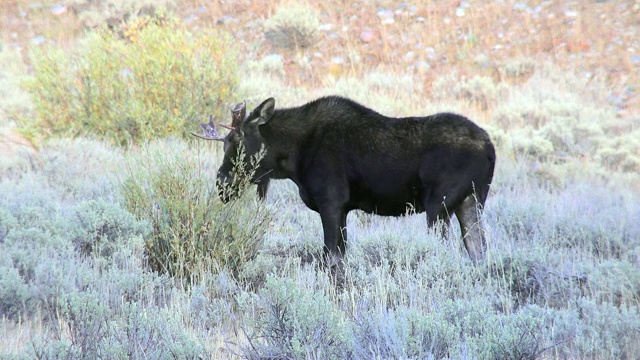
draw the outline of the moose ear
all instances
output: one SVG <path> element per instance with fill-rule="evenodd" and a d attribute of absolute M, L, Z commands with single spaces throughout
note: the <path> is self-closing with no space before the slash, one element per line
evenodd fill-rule
<path fill-rule="evenodd" d="M 269 98 L 257 107 L 254 111 L 256 113 L 260 116 L 254 120 L 259 125 L 266 123 L 272 116 L 274 112 L 275 104 L 275 98 Z"/>

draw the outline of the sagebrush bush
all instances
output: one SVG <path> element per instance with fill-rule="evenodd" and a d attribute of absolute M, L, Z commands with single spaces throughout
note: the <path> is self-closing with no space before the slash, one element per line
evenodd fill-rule
<path fill-rule="evenodd" d="M 506 93 L 506 88 L 501 84 L 495 84 L 492 78 L 484 76 L 475 76 L 469 79 L 459 79 L 455 73 L 438 78 L 432 85 L 432 94 L 434 98 L 441 101 L 454 99 L 463 101 L 467 103 L 472 104 L 483 110 L 487 110 L 495 104 L 497 99 Z"/>
<path fill-rule="evenodd" d="M 36 358 L 85 359 L 93 358 L 114 359 L 164 358 L 168 356 L 172 358 L 208 358 L 205 348 L 181 326 L 177 315 L 167 310 L 151 306 L 145 306 L 137 302 L 126 302 L 118 308 L 113 308 L 94 290 L 83 291 L 63 295 L 59 313 L 59 323 L 64 326 L 56 338 L 37 338 L 32 340 L 32 345 L 28 350 L 29 355 Z"/>
<path fill-rule="evenodd" d="M 35 50 L 32 55 L 34 78 L 26 85 L 34 99 L 36 114 L 34 118 L 21 120 L 21 131 L 32 140 L 44 136 L 82 135 L 91 134 L 118 144 L 128 144 L 172 134 L 184 135 L 209 114 L 228 115 L 225 105 L 231 101 L 230 97 L 237 83 L 237 60 L 228 35 L 218 31 L 189 32 L 175 20 L 141 18 L 129 25 L 122 38 L 111 31 L 97 31 L 89 33 L 75 52 L 67 53 L 51 46 Z"/>
<path fill-rule="evenodd" d="M 460 330 L 456 325 L 441 317 L 441 313 L 421 311 L 415 308 L 400 307 L 394 310 L 370 309 L 360 309 L 353 321 L 356 325 L 354 334 L 356 345 L 356 358 L 360 359 L 375 358 L 418 358 L 425 359 L 429 358 L 438 359 L 444 358 L 451 354 Z"/>
<path fill-rule="evenodd" d="M 341 314 L 325 293 L 320 289 L 304 289 L 290 279 L 282 279 L 270 276 L 254 305 L 259 314 L 252 322 L 252 327 L 246 333 L 249 343 L 243 350 L 244 357 L 251 359 L 275 358 L 282 359 L 299 359 L 303 358 L 322 359 L 341 359 L 350 358 L 351 342 L 348 325 L 342 318 Z"/>
<path fill-rule="evenodd" d="M 108 258 L 114 253 L 118 246 L 120 241 L 127 240 L 134 236 L 142 236 L 149 232 L 147 224 L 137 221 L 133 215 L 117 205 L 101 200 L 91 200 L 82 202 L 73 209 L 74 214 L 73 221 L 76 225 L 70 230 L 69 234 L 76 249 L 81 255 L 98 255 Z"/>
<path fill-rule="evenodd" d="M 279 7 L 274 15 L 266 21 L 265 25 L 266 29 L 265 37 L 269 40 L 277 47 L 290 49 L 311 47 L 317 40 L 317 34 L 320 23 L 317 15 L 313 9 L 307 6 L 300 4 L 285 4 Z"/>
<path fill-rule="evenodd" d="M 269 216 L 266 208 L 248 194 L 243 195 L 248 183 L 244 182 L 233 187 L 240 192 L 233 201 L 225 205 L 219 200 L 215 177 L 216 169 L 210 159 L 214 154 L 199 148 L 194 151 L 183 142 L 175 140 L 164 143 L 152 143 L 143 147 L 139 155 L 131 158 L 122 183 L 122 200 L 124 207 L 140 218 L 150 222 L 153 230 L 146 243 L 150 266 L 156 271 L 188 280 L 197 279 L 200 273 L 226 268 L 236 274 L 246 262 L 256 255 L 265 234 Z"/>
<path fill-rule="evenodd" d="M 640 170 L 640 149 L 639 134 L 633 118 L 625 119 L 616 115 L 616 108 L 607 101 L 606 96 L 610 91 L 597 77 L 588 81 L 574 74 L 568 73 L 549 66 L 536 66 L 533 74 L 522 84 L 510 88 L 505 100 L 498 103 L 493 107 L 492 123 L 511 135 L 511 139 L 503 144 L 502 148 L 512 150 L 516 153 L 547 161 L 564 162 L 574 159 L 588 160 L 602 170 L 632 173 Z M 468 83 L 456 87 L 463 89 L 473 99 L 475 86 L 468 89 Z"/>
<path fill-rule="evenodd" d="M 161 15 L 163 11 L 172 8 L 175 4 L 175 0 L 91 0 L 65 0 L 71 10 L 78 14 L 78 18 L 82 22 L 84 26 L 92 28 L 106 25 L 111 27 L 115 27 L 141 16 L 154 16 Z"/>

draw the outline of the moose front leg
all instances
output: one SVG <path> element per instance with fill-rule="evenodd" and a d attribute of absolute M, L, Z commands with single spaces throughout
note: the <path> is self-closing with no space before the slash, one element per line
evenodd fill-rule
<path fill-rule="evenodd" d="M 257 192 L 260 200 L 265 200 L 266 198 L 270 180 L 268 179 L 263 179 L 257 186 Z"/>
<path fill-rule="evenodd" d="M 323 227 L 324 237 L 324 251 L 328 267 L 331 268 L 338 265 L 346 249 L 347 234 L 346 221 L 347 212 L 336 207 L 328 207 L 320 210 L 320 214 Z"/>

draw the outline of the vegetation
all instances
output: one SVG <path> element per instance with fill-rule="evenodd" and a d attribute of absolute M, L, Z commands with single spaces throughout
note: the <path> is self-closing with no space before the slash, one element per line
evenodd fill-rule
<path fill-rule="evenodd" d="M 463 2 L 457 7 L 433 2 L 418 6 L 391 1 L 354 3 L 345 1 L 310 5 L 304 2 L 199 3 L 188 0 L 157 3 L 176 10 L 179 22 L 156 8 L 145 10 L 148 0 L 134 1 L 115 21 L 99 18 L 94 30 L 85 13 L 98 12 L 98 2 L 73 0 L 62 15 L 52 13 L 53 2 L 44 1 L 41 8 L 20 0 L 13 6 L 0 5 L 0 13 L 8 20 L 0 52 L 0 358 L 189 358 L 434 359 L 640 358 L 640 139 L 636 60 L 630 49 L 639 49 L 631 31 L 640 7 L 622 2 L 597 2 L 579 10 L 563 3 L 533 4 Z M 221 159 L 220 144 L 183 138 L 211 113 L 226 121 L 229 104 L 247 99 L 248 107 L 274 95 L 279 106 L 295 105 L 324 94 L 346 95 L 386 114 L 400 116 L 452 111 L 467 115 L 488 129 L 499 151 L 496 173 L 484 216 L 489 246 L 486 260 L 471 264 L 454 227 L 445 238 L 426 228 L 423 214 L 391 219 L 355 212 L 347 219 L 351 237 L 344 265 L 344 281 L 338 284 L 318 263 L 322 252 L 322 228 L 318 215 L 306 208 L 292 183 L 273 181 L 266 203 L 258 202 L 254 187 L 239 183 L 242 195 L 228 205 L 220 202 L 214 176 Z M 307 46 L 280 46 L 264 34 L 279 29 L 302 27 L 314 34 Z M 37 150 L 15 131 L 19 125 Z M 611 33 L 612 41 L 593 34 Z"/>
<path fill-rule="evenodd" d="M 70 54 L 51 45 L 34 50 L 32 59 L 34 66 L 34 78 L 27 86 L 34 99 L 35 117 L 22 119 L 21 128 L 26 136 L 34 141 L 40 136 L 96 136 L 118 144 L 129 144 L 173 134 L 188 135 L 187 128 L 205 119 L 210 112 L 220 115 L 225 114 L 223 105 L 229 102 L 237 81 L 236 57 L 227 35 L 218 31 L 190 33 L 171 18 L 154 18 L 144 17 L 128 23 L 122 36 L 110 30 L 90 32 L 76 52 Z"/>
<path fill-rule="evenodd" d="M 267 30 L 264 35 L 277 47 L 292 49 L 299 48 L 306 48 L 312 46 L 316 41 L 318 33 L 318 28 L 320 24 L 317 15 L 310 7 L 297 5 L 283 4 L 271 18 L 265 24 Z"/>
<path fill-rule="evenodd" d="M 244 193 L 249 183 L 245 180 L 236 187 L 239 199 L 224 206 L 218 198 L 215 175 L 216 171 L 215 163 L 207 160 L 207 152 L 194 150 L 181 142 L 174 141 L 169 144 L 149 144 L 128 163 L 121 189 L 125 209 L 151 224 L 152 233 L 146 241 L 145 247 L 150 267 L 155 271 L 195 282 L 201 279 L 199 274 L 225 269 L 236 275 L 248 261 L 254 258 L 261 246 L 268 222 L 266 208 L 257 204 Z M 168 147 L 173 149 L 168 153 Z"/>

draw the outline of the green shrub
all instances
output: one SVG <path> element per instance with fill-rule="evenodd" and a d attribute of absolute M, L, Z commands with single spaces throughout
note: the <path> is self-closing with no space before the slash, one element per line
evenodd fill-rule
<path fill-rule="evenodd" d="M 33 140 L 41 136 L 81 135 L 92 134 L 118 144 L 125 144 L 173 134 L 185 134 L 208 114 L 227 115 L 227 111 L 223 105 L 228 103 L 237 81 L 237 61 L 228 35 L 213 31 L 189 32 L 173 20 L 141 18 L 129 25 L 122 38 L 113 32 L 103 31 L 90 32 L 76 51 L 69 54 L 53 47 L 47 47 L 34 51 L 32 58 L 35 76 L 26 86 L 33 96 L 37 115 L 32 119 L 21 119 L 21 129 L 26 136 Z"/>
<path fill-rule="evenodd" d="M 318 29 L 320 24 L 318 17 L 314 11 L 309 7 L 301 5 L 285 5 L 279 7 L 276 13 L 266 22 L 265 26 L 267 30 L 265 34 L 266 38 L 272 42 L 275 46 L 289 49 L 310 47 L 316 42 Z"/>
<path fill-rule="evenodd" d="M 144 146 L 138 157 L 132 157 L 122 183 L 122 200 L 126 209 L 152 224 L 152 234 L 146 245 L 150 265 L 156 271 L 185 279 L 197 279 L 199 273 L 227 267 L 236 275 L 246 262 L 255 256 L 262 242 L 268 222 L 268 213 L 265 207 L 247 194 L 243 196 L 247 183 L 237 187 L 241 192 L 237 198 L 224 206 L 219 199 L 216 184 L 214 164 L 209 161 L 214 155 L 200 148 L 196 151 L 188 148 L 184 142 L 172 141 L 166 143 L 154 143 Z"/>

